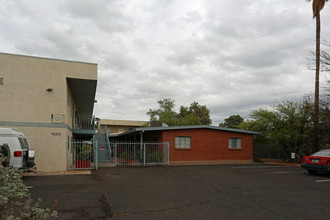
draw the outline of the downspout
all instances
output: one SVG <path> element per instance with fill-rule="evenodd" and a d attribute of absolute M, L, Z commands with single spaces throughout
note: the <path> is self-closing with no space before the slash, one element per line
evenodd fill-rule
<path fill-rule="evenodd" d="M 108 129 L 106 124 L 105 126 L 105 130 L 106 142 L 108 149 L 108 153 L 109 159 L 111 162 L 111 153 L 112 155 L 110 144 L 108 133 Z"/>

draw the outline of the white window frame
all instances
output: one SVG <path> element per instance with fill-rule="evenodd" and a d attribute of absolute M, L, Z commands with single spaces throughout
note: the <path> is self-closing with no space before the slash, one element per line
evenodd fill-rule
<path fill-rule="evenodd" d="M 175 139 L 175 148 L 178 149 L 191 149 L 191 136 L 176 136 Z"/>
<path fill-rule="evenodd" d="M 228 148 L 231 149 L 242 149 L 242 138 L 236 137 L 230 137 L 228 141 Z"/>

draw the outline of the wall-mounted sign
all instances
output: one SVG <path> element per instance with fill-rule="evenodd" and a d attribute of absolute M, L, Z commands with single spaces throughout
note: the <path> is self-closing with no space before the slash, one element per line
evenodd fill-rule
<path fill-rule="evenodd" d="M 52 114 L 51 117 L 52 123 L 65 123 L 65 115 L 63 114 Z"/>
<path fill-rule="evenodd" d="M 56 136 L 61 136 L 61 133 L 59 132 L 54 132 L 52 133 L 51 134 L 51 135 Z"/>
<path fill-rule="evenodd" d="M 99 150 L 105 150 L 105 146 L 101 146 L 100 145 Z"/>

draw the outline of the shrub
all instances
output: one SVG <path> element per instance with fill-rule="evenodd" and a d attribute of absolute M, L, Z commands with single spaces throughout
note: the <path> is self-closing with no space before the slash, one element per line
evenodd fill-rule
<path fill-rule="evenodd" d="M 49 209 L 43 209 L 39 207 L 41 201 L 39 198 L 38 202 L 34 203 L 30 195 L 19 174 L 14 172 L 12 168 L 3 166 L 2 163 L 5 160 L 1 154 L 0 156 L 0 211 L 0 219 L 16 220 L 23 219 L 45 219 L 53 217 L 57 217 L 57 212 Z"/>
<path fill-rule="evenodd" d="M 158 163 L 162 162 L 164 154 L 161 152 L 150 152 L 152 153 L 148 153 L 146 156 L 147 162 L 154 162 Z"/>

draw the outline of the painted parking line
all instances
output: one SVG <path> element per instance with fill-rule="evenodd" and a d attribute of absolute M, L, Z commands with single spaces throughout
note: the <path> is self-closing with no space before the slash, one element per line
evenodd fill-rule
<path fill-rule="evenodd" d="M 32 189 L 34 187 L 32 186 L 26 186 L 27 189 Z"/>
<path fill-rule="evenodd" d="M 241 169 L 256 168 L 279 168 L 283 166 L 241 166 L 239 167 L 231 167 L 235 169 L 235 168 L 237 169 Z"/>
<path fill-rule="evenodd" d="M 291 174 L 300 173 L 304 173 L 307 171 L 282 171 L 278 172 L 269 172 L 264 174 Z"/>
<path fill-rule="evenodd" d="M 324 180 L 315 180 L 316 183 L 329 182 L 330 182 L 330 180 L 328 179 Z"/>

